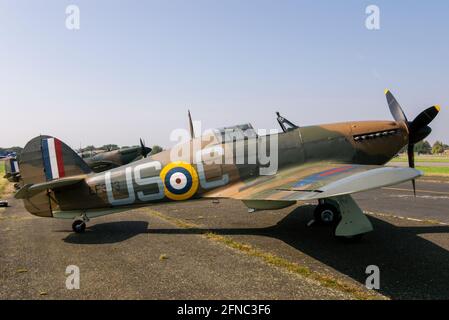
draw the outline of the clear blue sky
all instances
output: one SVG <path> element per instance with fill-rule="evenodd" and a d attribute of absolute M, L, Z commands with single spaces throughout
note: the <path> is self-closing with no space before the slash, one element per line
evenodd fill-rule
<path fill-rule="evenodd" d="M 383 92 L 385 88 L 391 89 L 411 119 L 428 106 L 441 103 L 443 110 L 434 122 L 430 140 L 441 139 L 449 142 L 449 1 L 260 1 L 225 0 L 155 1 L 74 1 L 51 0 L 42 1 L 0 0 L 0 89 L 1 127 L 0 146 L 23 145 L 31 138 L 41 133 L 54 135 L 75 147 L 88 144 L 116 143 L 120 145 L 137 144 L 140 136 L 149 143 L 170 146 L 169 135 L 172 128 L 187 127 L 187 108 L 191 109 L 194 118 L 202 121 L 205 128 L 248 122 L 259 128 L 277 128 L 274 112 L 278 110 L 300 126 L 350 120 L 391 119 Z M 381 31 L 370 31 L 365 28 L 365 7 L 370 4 L 379 5 L 381 12 Z M 65 28 L 65 9 L 68 4 L 77 4 L 81 12 L 81 30 L 71 32 Z"/>

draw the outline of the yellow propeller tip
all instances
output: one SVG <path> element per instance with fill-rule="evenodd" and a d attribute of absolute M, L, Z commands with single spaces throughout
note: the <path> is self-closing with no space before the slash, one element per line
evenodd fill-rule
<path fill-rule="evenodd" d="M 387 94 L 389 91 L 389 89 L 385 89 L 384 94 Z"/>
<path fill-rule="evenodd" d="M 435 107 L 439 113 L 440 109 L 441 111 L 441 106 L 440 105 L 436 105 Z"/>

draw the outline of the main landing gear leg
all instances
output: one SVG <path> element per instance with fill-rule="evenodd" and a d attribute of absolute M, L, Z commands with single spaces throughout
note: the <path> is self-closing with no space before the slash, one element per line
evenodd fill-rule
<path fill-rule="evenodd" d="M 77 233 L 81 233 L 85 232 L 86 224 L 89 220 L 89 219 L 85 213 L 82 216 L 75 218 L 74 222 L 72 224 L 72 230 Z"/>
<path fill-rule="evenodd" d="M 341 215 L 341 219 L 335 231 L 335 236 L 348 240 L 359 240 L 363 234 L 367 233 L 373 230 L 373 226 L 369 220 L 350 195 L 341 196 L 330 198 L 329 200 L 337 203 Z"/>

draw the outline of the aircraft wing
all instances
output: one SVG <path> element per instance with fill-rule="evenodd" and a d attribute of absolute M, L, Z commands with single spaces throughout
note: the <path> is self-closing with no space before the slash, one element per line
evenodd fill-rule
<path fill-rule="evenodd" d="M 230 198 L 243 200 L 278 201 L 303 201 L 333 197 L 371 190 L 404 182 L 421 176 L 423 172 L 410 168 L 347 164 L 318 163 L 310 165 L 297 166 L 281 170 L 274 176 L 261 176 L 205 194 L 204 197 L 219 198 Z"/>

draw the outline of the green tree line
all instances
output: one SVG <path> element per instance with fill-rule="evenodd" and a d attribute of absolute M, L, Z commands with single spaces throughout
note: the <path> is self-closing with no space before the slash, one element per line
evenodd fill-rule
<path fill-rule="evenodd" d="M 441 141 L 436 140 L 432 146 L 428 141 L 424 140 L 425 141 L 418 142 L 414 147 L 414 151 L 419 154 L 436 154 L 434 155 L 442 154 L 447 150 L 449 150 L 449 146 Z M 406 149 L 405 147 L 404 151 L 405 153 Z"/>

